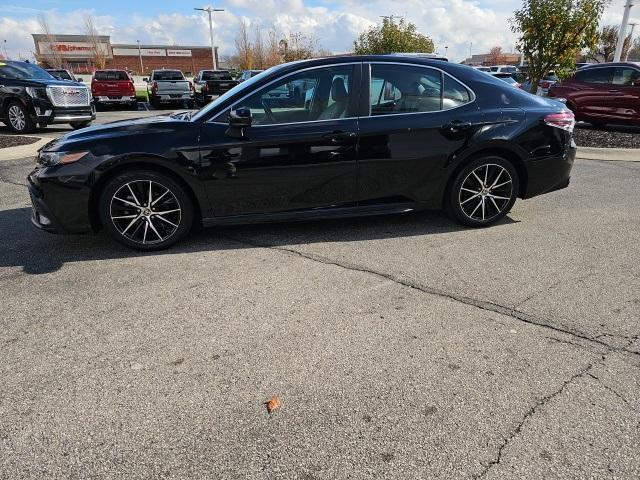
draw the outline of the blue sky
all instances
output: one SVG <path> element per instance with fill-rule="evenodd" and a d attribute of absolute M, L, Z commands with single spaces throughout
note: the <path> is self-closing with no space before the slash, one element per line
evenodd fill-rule
<path fill-rule="evenodd" d="M 359 32 L 380 21 L 380 15 L 399 15 L 416 24 L 421 32 L 433 38 L 440 53 L 446 51 L 453 60 L 461 60 L 468 55 L 470 48 L 475 53 L 482 53 L 499 44 L 506 51 L 511 51 L 516 39 L 509 29 L 508 18 L 521 4 L 520 0 L 406 0 L 402 1 L 378 0 L 363 1 L 349 0 L 221 0 L 212 4 L 217 8 L 224 8 L 225 12 L 215 14 L 214 37 L 222 55 L 233 53 L 235 36 L 241 19 L 245 19 L 252 26 L 260 25 L 263 29 L 273 28 L 280 34 L 298 31 L 317 38 L 321 47 L 336 53 L 349 51 Z M 101 33 L 110 35 L 113 43 L 133 43 L 138 39 L 145 43 L 160 43 L 190 45 L 207 45 L 209 41 L 208 26 L 204 16 L 192 8 L 211 5 L 201 1 L 131 0 L 88 1 L 84 0 L 31 0 L 26 8 L 23 3 L 4 0 L 0 7 L 0 41 L 7 40 L 6 47 L 11 56 L 29 56 L 34 48 L 30 33 L 39 33 L 38 17 L 44 14 L 55 33 L 83 33 L 82 17 L 89 12 L 93 15 Z M 605 15 L 603 23 L 620 23 L 624 0 L 613 0 Z M 631 17 L 640 19 L 640 4 Z"/>

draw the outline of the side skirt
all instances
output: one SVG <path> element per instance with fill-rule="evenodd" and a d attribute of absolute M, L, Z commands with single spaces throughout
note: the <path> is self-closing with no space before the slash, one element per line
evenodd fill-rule
<path fill-rule="evenodd" d="M 403 213 L 414 211 L 418 209 L 416 203 L 394 203 L 396 204 L 375 205 L 311 209 L 271 213 L 235 215 L 207 218 L 203 219 L 203 226 L 230 225 L 260 223 L 313 220 L 352 217 L 370 216 Z"/>

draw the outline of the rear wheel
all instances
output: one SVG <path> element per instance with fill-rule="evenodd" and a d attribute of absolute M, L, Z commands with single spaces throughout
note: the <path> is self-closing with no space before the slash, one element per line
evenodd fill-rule
<path fill-rule="evenodd" d="M 117 241 L 131 248 L 147 251 L 158 250 L 166 248 L 184 238 L 191 228 L 194 216 L 192 202 L 183 187 L 167 175 L 147 170 L 135 170 L 120 175 L 110 180 L 103 190 L 99 202 L 99 212 L 102 223 L 109 234 Z"/>
<path fill-rule="evenodd" d="M 519 180 L 517 172 L 511 163 L 501 157 L 493 156 L 488 156 L 475 159 L 459 171 L 448 190 L 445 205 L 448 214 L 455 220 L 464 225 L 475 227 L 484 227 L 494 223 L 506 215 L 515 203 L 519 186 Z"/>
<path fill-rule="evenodd" d="M 36 123 L 31 118 L 25 106 L 20 101 L 12 101 L 7 104 L 5 112 L 6 123 L 9 128 L 16 133 L 33 133 L 36 129 Z"/>

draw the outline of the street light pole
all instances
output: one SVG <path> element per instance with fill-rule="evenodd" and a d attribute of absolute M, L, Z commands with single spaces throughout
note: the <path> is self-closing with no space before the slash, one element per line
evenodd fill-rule
<path fill-rule="evenodd" d="M 141 52 L 140 40 L 137 40 L 139 55 L 140 66 L 141 72 L 140 70 L 140 75 L 144 75 L 143 63 L 142 59 Z"/>
<path fill-rule="evenodd" d="M 216 54 L 215 51 L 213 35 L 212 16 L 212 12 L 221 12 L 225 9 L 216 9 L 209 7 L 206 8 L 194 8 L 194 10 L 203 11 L 208 13 L 208 17 L 210 34 L 210 38 L 212 55 L 213 69 L 217 70 Z"/>
<path fill-rule="evenodd" d="M 619 62 L 621 58 L 624 42 L 626 35 L 626 31 L 631 9 L 633 5 L 633 0 L 626 0 L 625 8 L 621 25 L 619 31 L 615 53 L 614 58 L 614 62 Z"/>

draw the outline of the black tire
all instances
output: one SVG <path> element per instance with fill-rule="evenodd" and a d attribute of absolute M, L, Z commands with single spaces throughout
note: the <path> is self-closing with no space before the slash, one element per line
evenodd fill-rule
<path fill-rule="evenodd" d="M 87 127 L 91 125 L 91 121 L 85 121 L 83 122 L 74 122 L 70 123 L 70 126 L 75 130 L 81 129 Z"/>
<path fill-rule="evenodd" d="M 152 107 L 157 110 L 158 110 L 160 105 L 158 101 L 156 99 L 152 98 L 151 97 L 149 102 Z"/>
<path fill-rule="evenodd" d="M 26 107 L 19 101 L 9 101 L 5 108 L 6 125 L 14 132 L 20 134 L 36 132 L 36 124 L 32 119 Z"/>
<path fill-rule="evenodd" d="M 501 157 L 495 156 L 484 156 L 472 160 L 461 168 L 452 180 L 445 194 L 445 210 L 452 219 L 463 225 L 474 227 L 483 227 L 493 224 L 505 216 L 509 212 L 516 200 L 519 187 L 519 179 L 518 174 L 512 163 Z"/>
<path fill-rule="evenodd" d="M 137 111 L 138 109 L 138 101 L 135 101 L 130 104 L 130 109 L 133 111 Z"/>
<path fill-rule="evenodd" d="M 134 249 L 145 251 L 152 251 L 164 249 L 183 239 L 190 232 L 194 219 L 194 207 L 189 196 L 183 187 L 168 175 L 148 170 L 133 170 L 121 174 L 108 181 L 101 193 L 98 206 L 100 218 L 103 226 L 110 236 L 120 243 Z M 152 208 L 148 207 L 148 185 L 152 185 Z M 162 216 L 159 212 L 165 212 Z"/>

